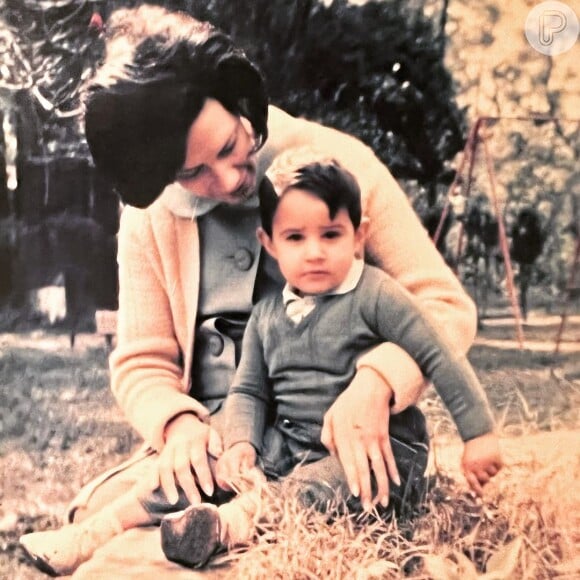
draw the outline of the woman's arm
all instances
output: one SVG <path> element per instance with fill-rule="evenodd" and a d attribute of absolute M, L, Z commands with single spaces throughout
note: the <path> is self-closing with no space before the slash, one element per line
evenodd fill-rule
<path fill-rule="evenodd" d="M 119 306 L 118 345 L 110 360 L 113 393 L 129 421 L 150 445 L 159 452 L 158 472 L 152 485 L 162 487 L 169 501 L 174 503 L 178 500 L 177 483 L 193 504 L 201 501 L 194 476 L 207 495 L 213 494 L 213 480 L 208 461 L 208 447 L 217 455 L 221 452 L 221 440 L 204 420 L 208 414 L 206 408 L 185 392 L 188 382 L 184 381 L 180 347 L 178 343 L 164 273 L 167 264 L 163 264 L 147 212 L 128 207 L 123 211 L 119 235 Z"/>
<path fill-rule="evenodd" d="M 378 162 L 372 162 L 373 170 L 368 173 L 365 210 L 370 222 L 366 246 L 369 261 L 388 273 L 394 278 L 416 298 L 435 326 L 458 352 L 465 354 L 473 342 L 477 328 L 475 305 L 463 289 L 458 279 L 446 264 L 430 239 L 406 197 L 388 171 Z M 395 344 L 385 343 L 359 359 L 357 367 L 370 366 L 386 379 L 393 391 L 392 413 L 396 413 L 416 402 L 425 384 L 421 371 L 408 354 Z"/>
<path fill-rule="evenodd" d="M 113 393 L 131 425 L 158 451 L 164 447 L 165 429 L 171 419 L 185 412 L 190 412 L 204 419 L 207 414 L 205 407 L 184 392 L 183 369 L 180 363 L 181 353 L 177 339 L 159 252 L 153 235 L 149 217 L 145 211 L 127 207 L 123 211 L 119 233 L 118 263 L 119 267 L 119 305 L 117 346 L 110 359 Z"/>

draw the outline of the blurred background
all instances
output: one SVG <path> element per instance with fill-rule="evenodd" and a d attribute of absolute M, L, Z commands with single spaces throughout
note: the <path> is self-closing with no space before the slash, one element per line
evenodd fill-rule
<path fill-rule="evenodd" d="M 531 309 L 557 314 L 578 307 L 578 281 L 572 279 L 579 237 L 580 174 L 578 170 L 580 102 L 578 63 L 580 46 L 556 56 L 544 56 L 527 42 L 524 32 L 526 18 L 535 1 L 423 0 L 364 2 L 301 0 L 184 0 L 156 3 L 186 11 L 229 31 L 262 68 L 268 83 L 272 102 L 293 114 L 314 119 L 356 135 L 373 148 L 395 175 L 440 249 L 478 303 L 480 319 L 511 313 L 507 266 L 512 266 L 522 314 Z M 116 245 L 119 205 L 114 189 L 94 169 L 82 131 L 82 87 L 103 55 L 103 26 L 112 10 L 141 2 L 116 0 L 4 0 L 0 2 L 0 304 L 0 331 L 14 331 L 46 326 L 76 332 L 94 330 L 95 311 L 117 309 Z M 579 15 L 580 7 L 569 2 Z"/>

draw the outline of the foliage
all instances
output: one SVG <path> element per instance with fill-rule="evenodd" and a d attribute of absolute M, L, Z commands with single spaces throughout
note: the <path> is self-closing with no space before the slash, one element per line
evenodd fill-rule
<path fill-rule="evenodd" d="M 30 85 L 38 87 L 42 95 L 53 106 L 65 111 L 74 108 L 74 100 L 78 95 L 79 86 L 91 72 L 91 66 L 96 60 L 94 40 L 98 34 L 96 30 L 88 27 L 95 2 L 78 2 L 67 0 L 6 0 L 0 13 L 8 27 L 16 34 L 19 40 L 19 46 L 27 60 L 32 77 L 29 81 Z"/>
<path fill-rule="evenodd" d="M 463 116 L 455 104 L 451 78 L 444 67 L 441 50 L 430 22 L 419 9 L 402 0 L 351 5 L 345 0 L 336 0 L 330 4 L 312 0 L 205 0 L 156 2 L 193 13 L 196 17 L 210 21 L 232 34 L 261 67 L 265 73 L 273 102 L 292 113 L 313 118 L 358 136 L 375 150 L 397 177 L 412 178 L 429 185 L 446 178 L 445 164 L 463 145 Z M 126 0 L 93 0 L 79 3 L 72 0 L 8 0 L 0 14 L 19 37 L 34 71 L 33 82 L 40 94 L 57 109 L 50 110 L 47 104 L 41 114 L 51 116 L 55 126 L 64 122 L 55 118 L 56 110 L 69 111 L 77 105 L 79 88 L 86 77 L 90 75 L 102 52 L 102 45 L 95 28 L 89 26 L 93 10 L 106 18 L 114 8 L 136 4 Z"/>
<path fill-rule="evenodd" d="M 5 0 L 0 9 L 0 17 L 16 42 L 7 52 L 11 58 L 12 72 L 8 81 L 18 83 L 15 87 L 2 76 L 1 86 L 13 89 L 21 87 L 16 99 L 17 113 L 21 118 L 19 125 L 25 124 L 32 125 L 32 135 L 20 136 L 21 152 L 28 156 L 51 154 L 57 156 L 78 152 L 80 146 L 84 156 L 87 150 L 80 143 L 77 112 L 79 91 L 82 84 L 92 72 L 99 55 L 97 40 L 98 32 L 88 26 L 95 3 L 91 1 L 78 2 L 66 0 Z"/>
<path fill-rule="evenodd" d="M 265 72 L 273 102 L 292 113 L 305 115 L 358 136 L 378 153 L 397 177 L 417 179 L 424 184 L 431 184 L 442 176 L 445 160 L 451 158 L 462 146 L 462 116 L 454 101 L 451 78 L 444 67 L 441 53 L 430 22 L 416 9 L 409 8 L 409 3 L 399 0 L 388 2 L 368 2 L 361 6 L 352 5 L 345 0 L 336 0 L 329 5 L 314 1 L 280 2 L 246 0 L 234 3 L 223 0 L 207 2 L 207 9 L 196 11 L 199 16 L 213 21 L 236 37 L 261 66 Z"/>
<path fill-rule="evenodd" d="M 566 289 L 574 262 L 580 223 L 580 184 L 578 168 L 580 149 L 580 128 L 577 97 L 579 44 L 561 56 L 550 58 L 532 49 L 518 23 L 524 22 L 530 9 L 528 0 L 515 0 L 509 3 L 492 0 L 486 2 L 451 2 L 448 17 L 446 62 L 457 85 L 457 101 L 470 106 L 468 116 L 471 124 L 481 115 L 500 118 L 487 132 L 487 142 L 494 161 L 498 195 L 507 230 L 522 207 L 532 206 L 542 215 L 542 224 L 547 237 L 543 252 L 535 263 L 534 284 L 550 292 L 552 305 L 560 308 L 566 299 Z M 491 194 L 485 159 L 481 155 L 476 165 L 473 193 Z M 491 38 L 491 44 L 484 41 Z"/>

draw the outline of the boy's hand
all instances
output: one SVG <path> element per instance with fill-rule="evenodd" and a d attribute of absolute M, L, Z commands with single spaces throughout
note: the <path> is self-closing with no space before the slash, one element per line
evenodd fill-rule
<path fill-rule="evenodd" d="M 489 433 L 465 442 L 462 460 L 462 470 L 470 486 L 477 495 L 483 496 L 483 488 L 500 470 L 503 466 L 498 437 L 493 433 Z"/>
<path fill-rule="evenodd" d="M 216 466 L 216 482 L 224 490 L 232 490 L 232 482 L 235 482 L 242 475 L 254 467 L 256 463 L 257 456 L 255 448 L 249 442 L 238 442 L 223 453 L 219 459 Z"/>

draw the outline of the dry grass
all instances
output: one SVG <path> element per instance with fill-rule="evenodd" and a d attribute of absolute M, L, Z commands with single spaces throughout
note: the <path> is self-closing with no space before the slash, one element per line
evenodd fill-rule
<path fill-rule="evenodd" d="M 562 453 L 553 458 L 553 437 L 538 434 L 527 442 L 504 442 L 509 465 L 484 502 L 473 497 L 458 481 L 456 466 L 448 462 L 432 479 L 432 486 L 425 503 L 412 520 L 383 522 L 375 513 L 363 516 L 340 515 L 332 519 L 311 511 L 300 510 L 292 499 L 272 498 L 267 522 L 253 545 L 246 551 L 223 558 L 237 563 L 228 576 L 232 578 L 297 578 L 304 579 L 327 578 L 434 578 L 438 580 L 503 579 L 520 578 L 525 579 L 578 578 L 578 501 L 571 492 L 580 475 L 578 456 L 572 458 Z M 578 449 L 579 433 L 567 432 L 564 440 Z M 453 457 L 457 456 L 458 446 L 451 443 Z"/>
<path fill-rule="evenodd" d="M 447 414 L 432 391 L 422 401 L 435 437 L 433 475 L 425 504 L 412 521 L 384 521 L 371 514 L 366 516 L 338 515 L 333 518 L 298 508 L 290 498 L 271 498 L 267 518 L 255 543 L 245 550 L 229 554 L 208 571 L 208 577 L 301 579 L 318 578 L 434 578 L 443 580 L 480 578 L 569 579 L 580 577 L 577 481 L 580 477 L 579 385 L 566 374 L 579 354 L 555 355 L 475 347 L 471 357 L 501 422 L 507 467 L 489 489 L 485 503 L 471 497 L 457 469 L 460 447 Z M 66 348 L 66 337 L 53 337 L 54 347 L 33 348 L 39 341 L 2 346 L 0 358 L 0 463 L 3 479 L 0 491 L 0 578 L 33 580 L 45 577 L 27 563 L 16 542 L 22 532 L 57 526 L 68 501 L 85 481 L 128 455 L 138 442 L 130 433 L 109 394 L 104 345 L 71 351 Z"/>

